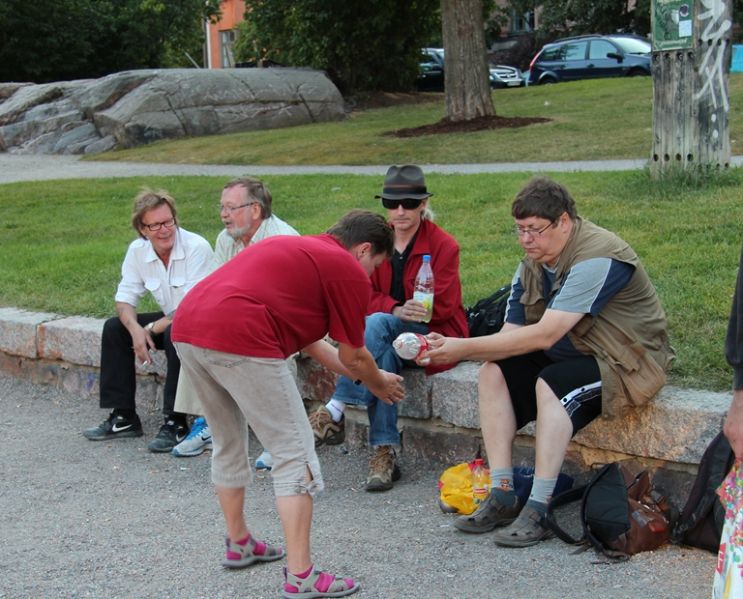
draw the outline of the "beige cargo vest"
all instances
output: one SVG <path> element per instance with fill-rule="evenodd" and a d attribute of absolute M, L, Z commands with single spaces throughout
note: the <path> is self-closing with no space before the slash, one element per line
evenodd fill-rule
<path fill-rule="evenodd" d="M 586 314 L 567 335 L 576 349 L 597 359 L 602 379 L 602 415 L 611 418 L 621 416 L 628 406 L 643 406 L 652 399 L 666 382 L 666 373 L 674 357 L 674 352 L 668 341 L 666 318 L 656 292 L 636 254 L 628 244 L 614 234 L 578 217 L 565 247 L 559 257 L 554 285 L 550 297 L 557 293 L 571 267 L 578 262 L 598 257 L 609 257 L 632 265 L 636 269 L 628 284 L 613 297 L 596 317 Z M 542 265 L 526 257 L 523 261 L 522 278 L 525 291 L 521 298 L 526 314 L 526 324 L 533 324 L 540 320 L 546 308 L 544 297 Z"/>

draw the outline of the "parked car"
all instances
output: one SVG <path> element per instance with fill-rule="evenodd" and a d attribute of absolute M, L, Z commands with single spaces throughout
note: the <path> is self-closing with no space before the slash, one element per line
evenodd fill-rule
<path fill-rule="evenodd" d="M 421 57 L 419 65 L 419 73 L 417 81 L 417 89 L 424 91 L 444 91 L 444 50 L 440 48 L 423 48 L 421 51 Z"/>
<path fill-rule="evenodd" d="M 444 91 L 444 48 L 424 48 L 421 52 L 421 61 L 419 65 L 419 75 L 417 81 L 418 90 L 429 91 Z M 505 65 L 491 65 L 489 67 L 489 75 L 491 88 L 519 87 L 525 85 L 524 77 L 518 68 Z"/>
<path fill-rule="evenodd" d="M 511 66 L 503 65 L 497 65 L 491 64 L 489 67 L 491 88 L 496 89 L 508 87 L 519 87 L 525 85 L 525 79 L 520 69 Z"/>
<path fill-rule="evenodd" d="M 540 84 L 591 78 L 623 76 L 651 75 L 651 44 L 643 38 L 631 35 L 613 34 L 611 35 L 588 35 L 562 39 L 545 45 L 535 56 L 530 63 L 529 84 Z"/>

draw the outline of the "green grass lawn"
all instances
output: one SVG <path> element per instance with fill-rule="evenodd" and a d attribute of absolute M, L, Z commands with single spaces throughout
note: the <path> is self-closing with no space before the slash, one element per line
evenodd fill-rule
<path fill-rule="evenodd" d="M 464 134 L 430 135 L 413 138 L 397 138 L 384 134 L 399 129 L 433 123 L 445 116 L 443 94 L 431 94 L 431 102 L 355 112 L 342 122 L 313 124 L 299 127 L 155 143 L 147 146 L 99 155 L 93 159 L 190 163 L 270 165 L 385 164 L 412 162 L 420 164 L 584 160 L 650 157 L 652 141 L 652 81 L 650 77 L 592 80 L 494 91 L 493 98 L 497 114 L 507 117 L 546 117 L 552 121 L 521 128 L 500 129 Z M 732 154 L 741 154 L 737 140 L 743 137 L 743 77 L 740 73 L 730 76 L 730 124 Z"/>
<path fill-rule="evenodd" d="M 696 388 L 729 389 L 731 375 L 723 356 L 723 341 L 738 264 L 743 206 L 743 172 L 734 170 L 705 185 L 650 181 L 646 172 L 606 173 L 562 173 L 553 175 L 573 192 L 580 214 L 622 235 L 637 250 L 657 287 L 669 317 L 672 341 L 678 354 L 671 381 Z M 221 227 L 216 209 L 224 179 L 206 177 L 172 177 L 119 179 L 73 180 L 0 185 L 0 204 L 2 208 L 0 256 L 0 305 L 21 307 L 33 310 L 102 317 L 113 314 L 113 298 L 125 249 L 136 233 L 128 226 L 132 199 L 142 185 L 169 190 L 177 199 L 182 226 L 205 236 L 212 244 Z M 467 175 L 426 175 L 438 222 L 459 240 L 461 247 L 461 273 L 467 305 L 509 282 L 522 252 L 511 232 L 510 204 L 516 192 L 530 176 L 526 173 Z M 379 176 L 308 175 L 264 177 L 274 196 L 276 213 L 304 234 L 320 233 L 351 208 L 359 207 L 382 211 L 378 201 L 373 199 L 382 182 Z"/>

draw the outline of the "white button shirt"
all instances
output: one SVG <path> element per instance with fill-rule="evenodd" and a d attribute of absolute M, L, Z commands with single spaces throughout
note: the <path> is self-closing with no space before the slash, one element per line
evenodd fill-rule
<path fill-rule="evenodd" d="M 129 245 L 122 267 L 122 277 L 115 296 L 115 301 L 129 304 L 136 307 L 147 291 L 151 293 L 165 315 L 172 315 L 189 289 L 211 272 L 213 265 L 213 252 L 208 241 L 202 237 L 179 227 L 176 233 L 176 238 L 167 269 L 154 250 L 150 241 L 139 237 Z"/>

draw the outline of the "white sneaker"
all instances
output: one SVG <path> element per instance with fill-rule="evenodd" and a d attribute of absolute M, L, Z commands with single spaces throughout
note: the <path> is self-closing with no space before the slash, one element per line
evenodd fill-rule
<path fill-rule="evenodd" d="M 255 462 L 255 466 L 256 470 L 271 470 L 273 466 L 273 459 L 269 452 L 264 449 L 261 455 L 257 458 Z"/>
<path fill-rule="evenodd" d="M 181 442 L 172 449 L 171 453 L 177 457 L 190 457 L 199 455 L 207 449 L 211 449 L 212 445 L 212 437 L 207 422 L 202 416 L 195 420 L 188 436 Z"/>

